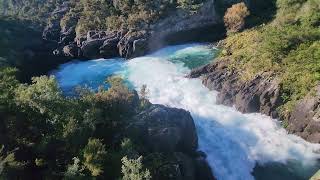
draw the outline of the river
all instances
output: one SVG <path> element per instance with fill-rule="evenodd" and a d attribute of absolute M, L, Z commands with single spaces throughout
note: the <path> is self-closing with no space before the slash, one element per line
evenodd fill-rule
<path fill-rule="evenodd" d="M 143 84 L 148 86 L 148 97 L 151 102 L 157 104 L 163 104 L 172 107 L 182 108 L 189 111 L 194 119 L 199 139 L 199 149 L 207 154 L 207 160 L 218 180 L 248 180 L 255 179 L 259 180 L 276 179 L 282 180 L 307 179 L 320 167 L 318 162 L 320 145 L 308 143 L 297 136 L 288 134 L 277 120 L 258 113 L 250 114 L 242 114 L 232 107 L 223 106 L 216 103 L 217 92 L 209 90 L 203 86 L 200 79 L 189 79 L 184 77 L 190 69 L 207 63 L 213 60 L 218 50 L 207 44 L 184 44 L 186 45 L 169 46 L 149 55 L 132 59 L 128 61 L 119 58 L 115 59 L 102 59 L 87 61 L 74 61 L 62 65 L 53 73 L 56 77 L 60 86 L 65 94 L 72 94 L 72 89 L 77 86 L 87 86 L 94 89 L 103 84 L 107 76 L 116 75 L 122 76 L 129 86 L 139 91 Z"/>

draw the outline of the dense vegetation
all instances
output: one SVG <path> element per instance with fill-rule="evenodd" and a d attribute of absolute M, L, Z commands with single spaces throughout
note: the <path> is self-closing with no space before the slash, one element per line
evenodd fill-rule
<path fill-rule="evenodd" d="M 192 11 L 197 9 L 201 4 L 204 0 L 157 0 L 153 1 L 143 0 L 139 0 L 135 1 L 131 0 L 115 0 L 111 1 L 103 0 L 96 0 L 92 1 L 86 0 L 81 0 L 79 4 L 77 1 L 71 0 L 72 7 L 68 13 L 64 16 L 61 22 L 62 27 L 67 24 L 70 20 L 72 21 L 77 20 L 77 26 L 76 28 L 77 36 L 84 34 L 89 30 L 97 30 L 106 29 L 113 30 L 121 28 L 146 29 L 148 28 L 148 26 L 154 23 L 164 16 L 178 8 L 183 9 L 187 11 Z"/>
<path fill-rule="evenodd" d="M 232 62 L 230 68 L 234 68 L 241 72 L 241 76 L 244 81 L 250 80 L 256 75 L 265 72 L 272 74 L 279 79 L 282 91 L 282 97 L 284 104 L 279 110 L 283 116 L 288 115 L 296 102 L 307 94 L 320 81 L 320 1 L 316 0 L 277 0 L 277 14 L 272 22 L 244 31 L 245 32 L 230 35 L 224 42 L 225 48 L 220 55 L 224 58 L 229 58 Z"/>
<path fill-rule="evenodd" d="M 50 17 L 49 14 L 60 4 L 64 2 L 70 3 L 71 8 L 61 20 L 61 26 L 64 27 L 71 23 L 76 25 L 77 35 L 85 34 L 89 30 L 113 29 L 126 28 L 146 28 L 151 24 L 155 22 L 161 18 L 177 9 L 179 9 L 190 12 L 196 11 L 202 4 L 206 0 L 156 0 L 152 1 L 144 0 L 72 0 L 65 1 L 57 0 L 43 0 L 45 1 L 37 0 L 0 0 L 0 16 L 9 16 L 21 20 L 28 20 L 43 25 L 59 17 Z"/>
<path fill-rule="evenodd" d="M 41 179 L 45 178 L 54 179 L 87 179 L 91 177 L 103 177 L 109 179 L 115 179 L 123 176 L 124 179 L 150 179 L 151 173 L 142 166 L 141 151 L 148 152 L 143 147 L 123 134 L 123 130 L 130 122 L 130 117 L 149 105 L 144 99 L 139 100 L 136 94 L 125 86 L 120 78 L 113 77 L 107 81 L 112 85 L 108 90 L 101 89 L 95 93 L 85 89 L 78 89 L 78 97 L 64 97 L 59 89 L 54 77 L 41 76 L 32 79 L 32 85 L 21 84 L 15 79 L 16 69 L 10 68 L 1 68 L 0 75 L 0 144 L 4 145 L 0 149 L 0 179 Z"/>
<path fill-rule="evenodd" d="M 52 12 L 54 8 L 55 8 L 57 4 L 62 2 L 62 0 L 0 0 L 0 17 L 3 16 L 8 16 L 16 18 L 14 19 L 25 20 L 29 20 L 30 22 L 34 22 L 39 23 L 43 26 L 45 24 L 50 12 Z"/>

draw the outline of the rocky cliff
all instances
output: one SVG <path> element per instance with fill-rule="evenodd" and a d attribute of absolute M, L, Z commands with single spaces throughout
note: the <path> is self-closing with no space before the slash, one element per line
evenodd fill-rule
<path fill-rule="evenodd" d="M 217 102 L 218 103 L 230 106 L 234 106 L 240 111 L 244 113 L 254 113 L 259 112 L 270 116 L 273 118 L 278 118 L 284 122 L 284 125 L 290 133 L 294 133 L 311 142 L 316 143 L 320 143 L 320 85 L 318 86 L 303 99 L 298 102 L 292 112 L 286 117 L 279 116 L 278 109 L 283 103 L 281 96 L 281 87 L 275 75 L 267 72 L 256 75 L 251 81 L 245 81 L 241 80 L 238 72 L 228 67 L 228 59 L 219 59 L 212 63 L 193 70 L 188 76 L 190 78 L 196 78 L 201 77 L 203 84 L 210 89 L 219 91 Z"/>
<path fill-rule="evenodd" d="M 51 17 L 55 17 L 50 20 L 43 32 L 43 38 L 48 41 L 56 43 L 56 49 L 53 53 L 57 55 L 62 55 L 77 58 L 75 57 L 91 58 L 108 58 L 116 56 L 120 56 L 126 58 L 130 58 L 142 55 L 148 52 L 159 48 L 167 44 L 196 40 L 197 41 L 206 39 L 208 41 L 223 37 L 224 33 L 224 29 L 221 23 L 221 17 L 216 13 L 215 6 L 215 0 L 207 0 L 198 11 L 191 13 L 180 9 L 170 12 L 169 15 L 159 20 L 155 23 L 139 29 L 119 29 L 115 31 L 102 30 L 96 30 L 88 31 L 86 35 L 76 37 L 76 32 L 75 30 L 78 19 L 77 15 L 69 19 L 63 28 L 60 23 L 65 14 L 69 12 L 70 8 L 70 3 L 67 1 L 63 3 L 59 6 L 51 13 Z M 211 33 L 207 33 L 209 27 L 212 31 Z"/>

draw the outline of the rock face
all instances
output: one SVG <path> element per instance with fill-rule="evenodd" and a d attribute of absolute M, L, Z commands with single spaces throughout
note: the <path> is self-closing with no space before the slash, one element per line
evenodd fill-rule
<path fill-rule="evenodd" d="M 219 91 L 217 103 L 232 106 L 230 105 L 234 105 L 238 110 L 245 113 L 261 112 L 274 118 L 278 117 L 278 113 L 275 109 L 281 105 L 280 90 L 277 80 L 273 78 L 272 74 L 264 74 L 258 75 L 252 80 L 248 82 L 244 82 L 240 80 L 238 72 L 233 71 L 228 68 L 228 60 L 217 60 L 217 62 L 203 66 L 194 70 L 187 76 L 191 78 L 196 78 L 201 76 L 204 85 L 210 89 Z"/>
<path fill-rule="evenodd" d="M 306 97 L 296 104 L 296 105 L 289 119 L 288 120 L 288 128 L 289 132 L 297 134 L 307 140 L 314 143 L 320 143 L 320 85 L 318 85 L 314 90 L 309 93 Z"/>
<path fill-rule="evenodd" d="M 281 89 L 278 81 L 273 74 L 265 73 L 258 75 L 249 82 L 242 81 L 239 77 L 239 73 L 228 68 L 228 59 L 220 59 L 215 62 L 193 70 L 188 76 L 190 78 L 196 78 L 201 77 L 204 85 L 210 89 L 219 91 L 217 102 L 222 104 L 231 106 L 234 105 L 240 111 L 244 113 L 252 113 L 259 112 L 270 116 L 274 118 L 281 118 L 276 109 L 283 104 L 281 97 Z M 288 123 L 287 128 L 289 132 L 300 136 L 308 141 L 316 143 L 320 143 L 320 85 L 319 85 L 302 100 L 298 103 L 287 119 L 281 119 Z"/>
<path fill-rule="evenodd" d="M 170 157 L 168 161 L 161 165 L 157 171 L 157 177 L 153 177 L 156 179 L 192 180 L 199 179 L 209 180 L 214 179 L 212 175 L 211 170 L 202 154 L 201 154 L 196 151 L 198 144 L 198 139 L 194 122 L 189 112 L 181 109 L 169 108 L 162 105 L 151 105 L 148 109 L 135 116 L 131 125 L 127 129 L 129 136 L 139 140 L 141 142 L 148 148 L 148 151 L 158 153 L 162 153 L 166 154 L 165 156 Z"/>
<path fill-rule="evenodd" d="M 70 7 L 69 8 L 70 4 L 69 2 L 64 2 L 51 13 L 51 17 L 56 17 L 51 19 L 50 19 L 49 23 L 48 23 L 43 32 L 43 36 L 42 34 L 44 40 L 53 41 L 54 41 L 58 42 L 60 37 L 61 31 L 60 21 L 67 12 L 69 11 Z"/>
<path fill-rule="evenodd" d="M 212 36 L 206 36 L 206 40 L 219 38 L 223 37 L 224 29 L 214 28 L 212 26 L 221 27 L 221 17 L 218 16 L 215 10 L 215 0 L 207 0 L 201 9 L 196 13 L 191 13 L 178 9 L 173 12 L 167 17 L 162 19 L 157 22 L 142 29 L 120 29 L 116 31 L 108 31 L 104 30 L 92 31 L 87 32 L 87 36 L 76 37 L 76 31 L 75 30 L 79 17 L 74 16 L 64 21 L 62 26 L 61 20 L 70 9 L 70 3 L 66 2 L 63 3 L 54 10 L 51 15 L 52 19 L 48 23 L 43 32 L 43 39 L 56 43 L 56 50 L 54 50 L 54 55 L 62 55 L 75 58 L 84 58 L 88 59 L 99 58 L 109 58 L 117 56 L 120 56 L 128 59 L 139 56 L 144 55 L 152 50 L 155 50 L 171 43 L 175 43 L 187 41 L 199 40 L 199 37 L 203 37 L 208 34 Z M 207 33 L 203 31 L 209 28 L 217 31 L 216 35 L 214 32 Z"/>
<path fill-rule="evenodd" d="M 198 140 L 194 122 L 190 114 L 186 111 L 181 109 L 169 108 L 159 105 L 153 105 L 148 109 L 144 111 L 135 117 L 136 121 L 132 125 L 133 129 L 137 130 L 143 138 L 143 139 L 153 151 L 166 152 L 172 152 L 179 151 L 189 153 L 194 152 L 197 148 L 198 144 Z"/>

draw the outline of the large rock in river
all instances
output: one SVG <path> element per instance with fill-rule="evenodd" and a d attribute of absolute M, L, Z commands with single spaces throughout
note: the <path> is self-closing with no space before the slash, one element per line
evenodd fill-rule
<path fill-rule="evenodd" d="M 148 148 L 156 152 L 178 152 L 193 153 L 197 149 L 198 143 L 198 139 L 196 131 L 194 122 L 189 112 L 181 109 L 171 108 L 166 107 L 161 105 L 152 105 L 151 107 L 137 115 L 134 120 L 129 129 L 133 135 L 144 141 Z"/>
<path fill-rule="evenodd" d="M 157 168 L 153 169 L 154 174 L 153 179 L 158 180 L 166 179 L 167 180 L 214 180 L 211 169 L 208 164 L 203 153 L 198 152 L 196 151 L 198 144 L 198 139 L 194 122 L 189 112 L 182 109 L 171 108 L 161 105 L 151 105 L 147 109 L 138 114 L 133 118 L 132 123 L 128 126 L 126 131 L 129 137 L 143 144 L 147 151 L 152 154 L 146 157 L 148 162 L 153 162 L 157 161 Z"/>

